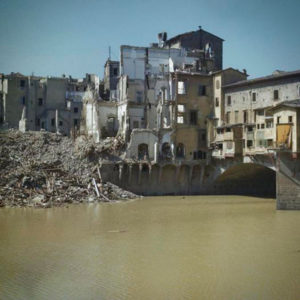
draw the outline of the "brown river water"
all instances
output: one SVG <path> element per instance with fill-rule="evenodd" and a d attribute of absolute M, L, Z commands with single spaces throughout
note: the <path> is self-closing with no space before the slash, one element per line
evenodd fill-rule
<path fill-rule="evenodd" d="M 0 208 L 0 299 L 159 299 L 300 299 L 300 211 L 275 211 L 275 199 L 270 199 L 236 196 L 207 196 L 175 197 L 150 197 L 128 202 L 109 204 L 76 205 L 63 208 L 40 209 L 24 208 Z"/>

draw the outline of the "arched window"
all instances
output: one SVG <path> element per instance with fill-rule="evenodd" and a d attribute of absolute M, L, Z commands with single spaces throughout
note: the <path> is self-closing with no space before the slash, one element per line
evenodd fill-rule
<path fill-rule="evenodd" d="M 163 159 L 172 159 L 172 154 L 171 147 L 169 143 L 165 142 L 164 144 L 163 142 L 162 149 L 162 155 Z"/>
<path fill-rule="evenodd" d="M 176 148 L 176 157 L 179 158 L 184 158 L 185 154 L 184 144 L 180 143 L 179 143 Z"/>
<path fill-rule="evenodd" d="M 140 144 L 138 146 L 138 157 L 140 160 L 144 160 L 148 159 L 149 156 L 148 151 L 148 145 L 144 143 Z"/>

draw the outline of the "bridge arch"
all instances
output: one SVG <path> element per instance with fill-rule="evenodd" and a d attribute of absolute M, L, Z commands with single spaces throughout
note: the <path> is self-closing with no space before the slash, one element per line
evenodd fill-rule
<path fill-rule="evenodd" d="M 241 162 L 229 165 L 222 169 L 218 176 L 214 179 L 214 188 L 217 194 L 223 194 L 253 195 L 255 196 L 276 197 L 276 173 L 274 169 L 270 166 L 259 163 L 245 163 Z"/>

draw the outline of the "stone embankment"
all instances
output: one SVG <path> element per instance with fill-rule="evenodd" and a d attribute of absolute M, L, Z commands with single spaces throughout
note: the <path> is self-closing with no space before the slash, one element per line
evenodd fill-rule
<path fill-rule="evenodd" d="M 79 137 L 74 141 L 67 137 L 47 132 L 29 132 L 23 133 L 14 130 L 0 131 L 0 206 L 28 206 L 43 207 L 60 206 L 69 203 L 96 202 L 106 202 L 136 198 L 139 196 L 124 190 L 109 182 L 103 182 L 100 171 L 99 164 L 102 159 L 109 159 L 113 153 L 116 157 L 122 154 L 123 147 L 123 143 L 121 139 L 113 138 L 108 139 L 99 144 L 95 144 L 84 137 Z"/>

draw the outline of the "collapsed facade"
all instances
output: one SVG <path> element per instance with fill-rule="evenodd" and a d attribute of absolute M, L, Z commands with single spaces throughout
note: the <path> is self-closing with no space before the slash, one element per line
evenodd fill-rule
<path fill-rule="evenodd" d="M 22 131 L 33 130 L 31 131 L 44 130 L 52 132 L 59 132 L 69 136 L 72 132 L 80 131 L 81 113 L 84 99 L 97 97 L 99 93 L 99 77 L 88 73 L 85 78 L 80 80 L 69 77 L 49 77 L 25 76 L 19 73 L 12 73 L 8 75 L 1 75 L 1 82 L 0 115 L 0 121 L 2 125 L 7 128 L 18 128 Z"/>

